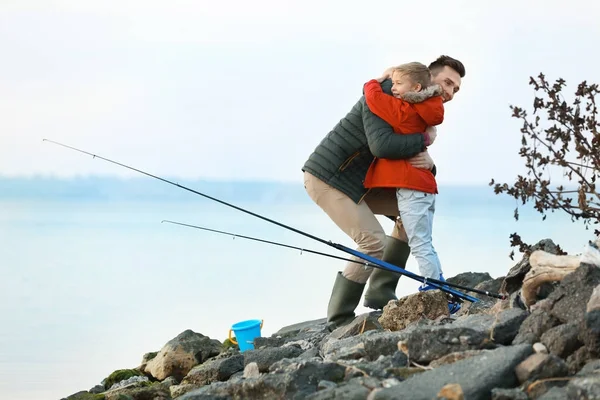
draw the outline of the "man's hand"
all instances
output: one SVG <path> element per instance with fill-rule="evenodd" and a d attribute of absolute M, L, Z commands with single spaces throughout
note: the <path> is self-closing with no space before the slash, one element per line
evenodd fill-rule
<path fill-rule="evenodd" d="M 428 126 L 425 131 L 429 136 L 429 145 L 433 144 L 437 136 L 437 130 L 435 126 Z"/>
<path fill-rule="evenodd" d="M 430 170 L 433 168 L 434 164 L 433 160 L 426 150 L 422 152 L 407 160 L 410 164 L 417 168 L 423 169 Z"/>

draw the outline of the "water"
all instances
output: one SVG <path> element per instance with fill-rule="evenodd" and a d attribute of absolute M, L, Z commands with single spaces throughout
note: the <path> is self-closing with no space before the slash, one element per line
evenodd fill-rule
<path fill-rule="evenodd" d="M 0 306 L 2 321 L 0 332 L 0 392 L 5 399 L 59 399 L 78 391 L 90 389 L 116 369 L 138 367 L 145 352 L 157 351 L 169 340 L 187 328 L 222 341 L 233 323 L 246 319 L 264 319 L 263 335 L 269 335 L 287 324 L 324 317 L 335 274 L 344 262 L 283 248 L 164 223 L 168 219 L 258 237 L 345 256 L 336 250 L 262 220 L 158 182 L 139 181 L 123 182 L 101 181 L 92 192 L 89 180 L 67 182 L 3 180 L 0 184 Z M 543 223 L 539 215 L 527 210 L 516 223 L 512 217 L 513 200 L 493 195 L 489 187 L 443 188 L 438 199 L 433 239 L 447 277 L 466 271 L 487 272 L 494 277 L 502 276 L 516 261 L 509 260 L 509 234 L 516 231 L 531 242 L 550 237 L 571 253 L 580 252 L 592 233 L 556 213 Z M 265 184 L 206 184 L 195 185 L 225 200 L 329 240 L 353 247 L 352 243 L 304 193 L 301 185 Z M 414 292 L 419 283 L 403 277 L 398 290 L 399 296 Z M 414 259 L 410 257 L 407 269 L 418 273 Z M 392 222 L 381 217 L 382 224 L 389 232 Z M 357 312 L 368 311 L 361 306 Z"/>

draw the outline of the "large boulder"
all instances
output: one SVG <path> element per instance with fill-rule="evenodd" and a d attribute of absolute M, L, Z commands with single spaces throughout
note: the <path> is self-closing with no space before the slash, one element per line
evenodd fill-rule
<path fill-rule="evenodd" d="M 449 315 L 447 294 L 439 290 L 432 290 L 417 293 L 401 298 L 395 301 L 390 301 L 383 309 L 383 313 L 379 320 L 379 322 L 384 329 L 388 329 L 394 331 L 398 331 L 402 330 L 412 323 L 425 318 L 432 320 Z"/>
<path fill-rule="evenodd" d="M 218 340 L 212 339 L 206 336 L 191 330 L 186 330 L 165 344 L 165 345 L 154 358 L 147 362 L 144 371 L 148 374 L 161 381 L 171 376 L 179 380 L 186 376 L 193 367 L 204 362 L 208 359 L 221 353 L 223 346 Z"/>
<path fill-rule="evenodd" d="M 413 376 L 397 385 L 390 388 L 377 390 L 369 398 L 373 400 L 387 400 L 398 399 L 427 400 L 436 399 L 438 394 L 443 387 L 449 384 L 459 384 L 464 394 L 464 398 L 470 400 L 490 399 L 492 388 L 515 388 L 518 384 L 518 379 L 515 373 L 515 367 L 533 352 L 531 345 L 519 345 L 517 346 L 503 347 L 493 350 L 487 350 L 483 354 L 442 366 Z"/>

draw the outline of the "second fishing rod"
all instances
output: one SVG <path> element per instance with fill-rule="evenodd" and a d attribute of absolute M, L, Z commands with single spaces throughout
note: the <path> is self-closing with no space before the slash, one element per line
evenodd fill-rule
<path fill-rule="evenodd" d="M 479 299 L 448 287 L 444 281 L 426 278 L 389 263 L 343 245 L 329 241 L 258 214 L 219 199 L 166 179 L 127 165 L 71 146 L 47 139 L 42 140 L 91 156 L 128 169 L 175 186 L 235 209 L 284 228 L 357 257 L 362 259 L 369 263 L 370 266 L 398 273 L 423 283 L 427 282 L 430 285 L 450 295 L 456 299 L 465 300 L 472 302 L 479 302 Z"/>
<path fill-rule="evenodd" d="M 229 232 L 219 230 L 200 226 L 186 223 L 168 220 L 163 220 L 162 223 L 167 223 L 182 226 L 229 236 L 231 236 L 235 239 L 237 237 L 258 242 L 282 247 L 296 250 L 322 256 L 363 265 L 366 267 L 370 266 L 368 262 L 352 259 L 310 249 L 287 244 L 283 243 L 250 236 Z M 444 282 L 445 285 L 459 289 L 499 299 L 506 299 L 505 295 L 469 287 L 449 282 Z"/>

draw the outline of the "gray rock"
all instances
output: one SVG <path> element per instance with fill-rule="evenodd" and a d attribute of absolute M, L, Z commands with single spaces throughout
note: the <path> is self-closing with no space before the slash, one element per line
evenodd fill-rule
<path fill-rule="evenodd" d="M 453 284 L 460 285 L 471 288 L 475 288 L 479 284 L 489 281 L 493 279 L 487 272 L 483 273 L 473 272 L 465 272 L 449 278 L 447 280 L 448 282 Z"/>
<path fill-rule="evenodd" d="M 139 383 L 144 383 L 149 381 L 148 377 L 146 376 L 131 376 L 131 377 L 120 381 L 115 383 L 107 390 L 112 391 L 114 391 L 113 390 L 126 387 L 139 386 Z"/>
<path fill-rule="evenodd" d="M 329 339 L 342 339 L 357 335 L 372 330 L 384 330 L 378 320 L 381 315 L 381 312 L 373 312 L 360 315 L 351 322 L 334 330 L 329 336 Z"/>
<path fill-rule="evenodd" d="M 374 362 L 359 361 L 352 364 L 358 371 L 361 371 L 358 376 L 361 376 L 365 373 L 372 377 L 380 379 L 386 379 L 400 376 L 399 375 L 399 369 L 404 368 L 408 366 L 408 359 L 406 355 L 400 351 L 396 351 L 393 356 L 381 356 Z"/>
<path fill-rule="evenodd" d="M 553 387 L 538 398 L 538 400 L 562 400 L 569 399 L 569 398 L 566 392 L 566 389 L 562 387 Z"/>
<path fill-rule="evenodd" d="M 442 365 L 450 364 L 460 360 L 472 357 L 478 355 L 482 354 L 485 350 L 466 350 L 468 351 L 460 352 L 450 353 L 429 363 L 429 367 L 436 368 Z"/>
<path fill-rule="evenodd" d="M 198 366 L 194 367 L 182 381 L 182 384 L 206 385 L 218 381 L 225 381 L 231 377 L 235 372 L 243 371 L 244 367 L 244 355 L 240 354 L 225 358 L 210 360 Z"/>
<path fill-rule="evenodd" d="M 370 394 L 370 390 L 358 383 L 353 382 L 348 384 L 318 392 L 305 397 L 306 400 L 364 400 Z"/>
<path fill-rule="evenodd" d="M 555 388 L 561 388 L 566 386 L 567 381 L 563 379 L 558 380 L 544 380 L 536 381 L 534 385 L 531 381 L 527 383 L 527 391 L 529 398 L 533 399 L 537 399 L 539 398 L 551 390 Z"/>
<path fill-rule="evenodd" d="M 565 276 L 560 284 L 548 298 L 553 304 L 551 314 L 563 323 L 571 322 L 575 323 L 579 323 L 583 321 L 587 304 L 595 287 L 600 283 L 600 267 L 598 267 L 582 263 L 575 271 Z"/>
<path fill-rule="evenodd" d="M 161 382 L 161 385 L 166 388 L 170 388 L 171 386 L 179 384 L 178 383 L 178 381 L 173 377 L 169 377 L 167 378 Z"/>
<path fill-rule="evenodd" d="M 96 394 L 102 393 L 102 392 L 106 391 L 106 389 L 104 385 L 100 385 L 100 384 L 95 386 L 89 390 L 89 393 Z"/>
<path fill-rule="evenodd" d="M 220 389 L 211 385 L 211 387 L 205 387 L 198 389 L 190 391 L 182 395 L 177 397 L 172 397 L 178 400 L 232 400 L 235 398 L 225 393 L 216 393 Z"/>
<path fill-rule="evenodd" d="M 318 347 L 314 347 L 305 351 L 299 356 L 298 357 L 299 359 L 306 360 L 317 357 L 318 358 L 320 358 L 319 352 L 319 348 Z"/>
<path fill-rule="evenodd" d="M 567 382 L 562 382 L 562 387 L 553 387 L 537 399 L 544 400 L 581 399 L 600 399 L 600 374 L 597 373 L 600 368 L 600 360 L 595 360 L 587 365 L 572 379 Z"/>
<path fill-rule="evenodd" d="M 564 359 L 566 358 L 578 349 L 583 344 L 578 340 L 579 330 L 578 324 L 572 323 L 570 324 L 564 324 L 549 329 L 542 335 L 540 341 L 548 348 L 549 352 L 558 356 Z"/>
<path fill-rule="evenodd" d="M 538 302 L 543 299 L 546 299 L 560 284 L 560 282 L 546 282 L 544 283 L 538 287 L 537 291 L 536 298 Z"/>
<path fill-rule="evenodd" d="M 361 376 L 357 377 L 353 377 L 345 382 L 340 383 L 337 387 L 318 392 L 306 398 L 314 400 L 317 399 L 325 400 L 332 399 L 338 399 L 343 400 L 347 399 L 364 400 L 368 396 L 371 391 L 382 387 L 382 383 L 377 379 L 367 376 Z"/>
<path fill-rule="evenodd" d="M 488 313 L 491 308 L 495 305 L 496 301 L 488 299 L 482 299 L 477 302 L 464 302 L 461 308 L 455 315 L 457 317 L 469 315 L 473 315 L 484 314 Z"/>
<path fill-rule="evenodd" d="M 316 324 L 303 328 L 295 335 L 285 342 L 284 346 L 287 346 L 296 343 L 301 346 L 305 350 L 314 347 L 318 347 L 322 344 L 323 340 L 327 338 L 331 333 L 328 326 L 325 324 Z"/>
<path fill-rule="evenodd" d="M 337 384 L 334 382 L 323 380 L 321 381 L 320 381 L 318 385 L 317 390 L 320 390 L 333 389 L 337 387 Z"/>
<path fill-rule="evenodd" d="M 370 390 L 381 387 L 381 381 L 378 379 L 372 377 L 364 376 L 360 376 L 362 377 L 353 378 L 349 380 L 344 384 L 349 385 L 353 385 L 355 384 L 360 385 Z M 339 386 L 341 386 L 345 383 L 343 383 Z"/>
<path fill-rule="evenodd" d="M 492 279 L 484 281 L 476 285 L 474 288 L 480 290 L 487 291 L 491 293 L 499 293 L 500 290 L 505 277 L 500 277 L 498 278 Z M 491 301 L 495 303 L 496 300 L 485 295 L 473 293 L 473 297 L 474 296 L 482 300 L 487 300 Z"/>
<path fill-rule="evenodd" d="M 333 382 L 342 382 L 345 372 L 345 367 L 335 363 L 312 361 L 305 361 L 295 362 L 286 358 L 276 363 L 271 366 L 271 374 L 261 376 L 258 380 L 246 381 L 240 386 L 234 387 L 233 394 L 235 398 L 281 398 L 302 399 L 312 393 L 317 392 L 318 384 L 323 380 L 327 380 Z"/>
<path fill-rule="evenodd" d="M 568 375 L 568 368 L 565 362 L 557 356 L 552 354 L 546 354 L 534 353 L 522 362 L 515 368 L 515 372 L 520 382 L 528 385 L 538 380 L 542 380 L 548 378 L 562 377 Z"/>
<path fill-rule="evenodd" d="M 271 336 L 273 337 L 258 337 L 254 339 L 254 345 L 255 349 L 259 349 L 269 347 L 281 347 L 286 341 L 286 339 L 282 337 L 277 337 Z"/>
<path fill-rule="evenodd" d="M 260 375 L 259 367 L 258 367 L 257 363 L 253 362 L 249 363 L 247 363 L 244 368 L 243 374 L 243 378 L 245 379 L 254 378 L 258 378 Z"/>
<path fill-rule="evenodd" d="M 541 309 L 536 309 L 522 322 L 518 332 L 512 343 L 513 345 L 520 344 L 533 344 L 539 341 L 543 333 L 544 333 L 549 329 L 560 324 L 560 320 Z"/>
<path fill-rule="evenodd" d="M 581 334 L 581 338 L 583 342 L 584 342 L 592 357 L 600 357 L 600 309 L 596 309 L 591 311 L 590 311 L 585 314 L 584 328 Z"/>
<path fill-rule="evenodd" d="M 119 388 L 109 391 L 103 393 L 105 400 L 119 400 L 123 399 L 132 400 L 143 399 L 164 400 L 171 399 L 170 390 L 159 384 L 157 385 L 144 386 L 138 387 L 139 383 L 135 383 L 130 386 Z"/>
<path fill-rule="evenodd" d="M 410 360 L 421 363 L 428 363 L 445 355 L 450 353 L 471 350 L 495 348 L 495 344 L 489 339 L 489 334 L 479 326 L 474 329 L 452 325 L 426 327 L 412 333 L 398 345 L 400 350 L 407 354 Z"/>
<path fill-rule="evenodd" d="M 590 355 L 586 347 L 585 346 L 578 348 L 574 353 L 567 357 L 566 362 L 569 369 L 569 373 L 573 375 L 580 371 L 585 364 L 590 360 Z"/>
<path fill-rule="evenodd" d="M 526 254 L 514 267 L 510 269 L 504 280 L 501 290 L 505 291 L 509 294 L 516 292 L 521 288 L 524 277 L 531 268 L 529 262 L 529 258 Z M 550 239 L 544 239 L 532 246 L 531 251 L 540 250 L 553 254 L 559 254 L 559 250 L 556 244 Z"/>
<path fill-rule="evenodd" d="M 398 342 L 407 336 L 406 332 L 369 331 L 361 335 L 339 340 L 329 340 L 324 343 L 321 348 L 321 354 L 323 358 L 327 360 L 350 359 L 356 359 L 365 357 L 371 360 L 375 360 L 381 355 L 393 355 L 398 349 Z"/>
<path fill-rule="evenodd" d="M 335 363 L 321 362 L 315 360 L 303 361 L 296 361 L 288 359 L 282 359 L 271 366 L 271 373 L 262 375 L 258 378 L 252 378 L 234 382 L 218 382 L 189 392 L 177 400 L 193 400 L 213 398 L 234 399 L 269 399 L 274 398 L 297 399 L 303 399 L 317 391 L 319 382 L 326 380 L 336 383 L 343 381 L 345 371 L 345 367 Z"/>
<path fill-rule="evenodd" d="M 587 375 L 589 374 L 600 373 L 600 360 L 596 359 L 597 360 L 592 360 L 585 364 L 585 366 L 576 374 L 579 376 Z"/>
<path fill-rule="evenodd" d="M 499 344 L 506 345 L 510 345 L 518 333 L 523 322 L 529 315 L 529 313 L 523 310 L 516 308 L 513 308 L 502 311 L 498 316 L 497 321 L 493 326 L 493 341 Z"/>
<path fill-rule="evenodd" d="M 531 354 L 533 350 L 531 345 L 516 345 L 518 346 L 503 347 L 493 350 L 484 352 L 482 355 L 463 360 L 415 375 L 396 386 L 378 391 L 372 396 L 373 400 L 403 399 L 420 400 L 428 400 L 435 399 L 440 389 L 446 384 L 457 383 L 461 386 L 466 399 L 472 400 L 489 399 L 493 388 L 510 388 L 519 385 L 514 370 L 515 366 Z"/>
<path fill-rule="evenodd" d="M 600 374 L 594 374 L 583 377 L 576 378 L 570 381 L 566 388 L 567 398 L 580 399 L 600 399 Z"/>
<path fill-rule="evenodd" d="M 519 389 L 502 389 L 496 388 L 491 390 L 491 400 L 529 400 L 528 394 Z"/>
<path fill-rule="evenodd" d="M 513 340 L 519 331 L 522 324 L 529 315 L 526 311 L 516 308 L 510 308 L 502 311 L 496 316 L 483 314 L 463 316 L 458 318 L 451 326 L 456 327 L 465 327 L 478 330 L 486 333 L 495 343 L 505 345 L 511 344 Z"/>
<path fill-rule="evenodd" d="M 270 337 L 261 337 L 254 340 L 255 349 L 274 348 L 283 347 L 293 345 L 300 347 L 304 350 L 320 345 L 320 342 L 330 334 L 329 327 L 327 326 L 326 319 L 318 319 L 304 322 L 288 326 L 281 329 Z"/>
<path fill-rule="evenodd" d="M 248 350 L 244 352 L 244 365 L 254 362 L 257 364 L 260 372 L 267 372 L 272 364 L 284 358 L 293 358 L 297 357 L 303 353 L 303 350 L 294 346 L 289 347 L 271 348 Z"/>
<path fill-rule="evenodd" d="M 324 326 L 327 322 L 327 318 L 320 318 L 322 319 L 311 320 L 298 323 L 284 327 L 277 331 L 273 336 L 292 337 L 296 335 L 307 328 L 312 328 L 316 326 Z"/>

